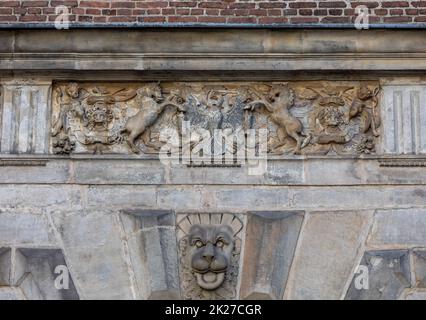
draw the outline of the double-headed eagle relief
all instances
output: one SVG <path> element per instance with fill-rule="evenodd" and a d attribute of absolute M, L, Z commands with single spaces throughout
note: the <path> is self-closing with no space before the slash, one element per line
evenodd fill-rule
<path fill-rule="evenodd" d="M 262 129 L 267 132 L 266 149 L 269 154 L 277 155 L 306 154 L 367 154 L 375 152 L 375 144 L 380 133 L 379 88 L 377 82 L 330 81 L 285 82 L 266 83 L 238 82 L 215 83 L 211 82 L 160 82 L 115 84 L 105 83 L 100 84 L 71 82 L 56 84 L 53 91 L 53 104 L 51 153 L 67 155 L 72 153 L 135 154 L 158 154 L 167 143 L 178 149 L 202 150 L 212 155 L 220 155 L 226 152 L 236 152 L 246 141 L 249 131 L 257 133 Z M 226 138 L 231 141 L 230 145 L 222 142 Z"/>

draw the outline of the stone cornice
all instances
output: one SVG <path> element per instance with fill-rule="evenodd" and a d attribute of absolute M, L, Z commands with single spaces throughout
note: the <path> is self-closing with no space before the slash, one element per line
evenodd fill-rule
<path fill-rule="evenodd" d="M 248 71 L 403 71 L 417 71 L 426 69 L 426 55 L 425 30 L 327 30 L 305 29 L 298 30 L 265 29 L 121 29 L 75 30 L 64 31 L 52 30 L 0 30 L 0 70 L 99 71 L 107 70 L 114 71 L 194 71 L 201 70 L 216 71 L 225 70 Z"/>

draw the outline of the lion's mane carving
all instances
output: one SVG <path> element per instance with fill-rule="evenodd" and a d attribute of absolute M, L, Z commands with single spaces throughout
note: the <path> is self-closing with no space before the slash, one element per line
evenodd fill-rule
<path fill-rule="evenodd" d="M 232 299 L 236 297 L 236 288 L 239 268 L 240 244 L 241 240 L 238 235 L 242 229 L 242 222 L 237 216 L 230 214 L 190 214 L 181 219 L 178 226 L 181 235 L 179 241 L 181 286 L 182 294 L 184 299 L 204 299 L 208 300 L 223 299 Z M 202 219 L 208 215 L 208 220 Z"/>

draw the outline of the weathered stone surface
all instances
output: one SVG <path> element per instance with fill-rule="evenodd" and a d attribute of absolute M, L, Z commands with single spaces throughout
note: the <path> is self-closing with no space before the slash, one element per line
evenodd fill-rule
<path fill-rule="evenodd" d="M 212 188 L 208 188 L 207 192 L 214 192 L 212 195 L 214 199 L 217 209 L 237 210 L 243 207 L 247 208 L 247 210 L 252 210 L 254 207 L 257 210 L 274 210 L 289 207 L 289 192 L 287 188 L 264 188 L 246 187 L 238 188 L 234 187 L 232 188 L 228 187 L 224 188 L 222 188 L 215 190 Z"/>
<path fill-rule="evenodd" d="M 11 207 L 30 207 L 34 208 L 39 207 L 44 207 L 62 205 L 66 207 L 73 206 L 80 203 L 82 188 L 77 186 L 65 185 L 55 185 L 33 184 L 2 184 L 0 187 L 0 205 L 6 208 Z"/>
<path fill-rule="evenodd" d="M 384 245 L 407 246 L 417 245 L 421 246 L 426 244 L 426 233 L 424 232 L 426 229 L 426 211 L 423 209 L 402 209 L 398 210 L 378 210 L 375 214 L 372 232 L 368 240 L 368 244 L 372 246 L 386 244 Z M 426 194 L 425 191 L 419 189 L 419 193 L 423 192 L 423 198 Z"/>
<path fill-rule="evenodd" d="M 47 130 L 48 107 L 50 95 L 49 94 L 51 84 L 47 80 L 43 83 L 33 83 L 24 79 L 5 83 L 3 93 L 2 131 L 1 140 L 1 152 L 6 154 L 23 153 L 45 154 L 48 149 L 47 140 L 48 135 Z"/>
<path fill-rule="evenodd" d="M 54 272 L 58 266 L 67 268 L 67 266 L 62 251 L 58 249 L 30 249 L 24 248 L 17 250 L 16 254 L 21 256 L 17 263 L 24 264 L 16 267 L 26 272 L 20 272 L 20 278 L 16 277 L 14 285 L 19 287 L 27 299 L 32 300 L 75 300 L 79 298 L 78 294 L 74 286 L 72 275 L 68 273 L 69 277 L 68 288 L 57 288 L 55 284 L 55 280 L 61 273 Z"/>
<path fill-rule="evenodd" d="M 321 186 L 323 187 L 316 186 L 305 188 L 294 188 L 291 197 L 291 203 L 293 208 L 302 209 L 312 208 L 337 209 L 367 209 L 384 208 L 388 209 L 411 206 L 426 206 L 426 190 L 421 186 L 411 186 L 407 187 L 399 186 L 363 186 L 365 187 L 354 186 L 350 187 L 346 186 L 337 187 Z"/>
<path fill-rule="evenodd" d="M 69 165 L 67 161 L 51 161 L 41 165 L 21 165 L 26 160 L 16 160 L 17 165 L 0 166 L 0 182 L 5 184 L 24 183 L 34 184 L 35 183 L 47 183 L 51 184 L 56 183 L 66 183 L 69 179 Z M 35 158 L 30 164 L 36 162 Z"/>
<path fill-rule="evenodd" d="M 140 160 L 132 160 L 128 161 L 118 160 L 102 160 L 98 163 L 93 163 L 93 161 L 88 160 L 84 161 L 74 161 L 73 173 L 74 172 L 73 180 L 78 183 L 91 184 L 142 184 L 146 185 L 153 184 L 161 184 L 165 183 L 164 174 L 164 167 L 158 161 Z"/>
<path fill-rule="evenodd" d="M 416 287 L 422 288 L 426 288 L 426 250 L 422 249 L 418 249 L 413 251 L 413 260 L 414 278 L 414 282 Z"/>
<path fill-rule="evenodd" d="M 408 289 L 401 295 L 400 299 L 403 300 L 426 300 L 426 290 L 422 289 Z"/>
<path fill-rule="evenodd" d="M 400 85 L 392 86 L 384 86 L 384 103 L 382 108 L 384 128 L 384 137 L 383 152 L 393 154 L 422 154 L 426 153 L 426 116 L 424 110 L 424 103 L 426 100 L 426 87 L 417 85 Z"/>
<path fill-rule="evenodd" d="M 26 300 L 26 298 L 22 292 L 22 290 L 18 288 L 12 287 L 0 287 L 0 301 L 3 300 Z"/>
<path fill-rule="evenodd" d="M 368 267 L 368 289 L 358 289 L 355 285 L 356 274 L 346 295 L 346 300 L 392 300 L 396 299 L 400 296 L 404 289 L 410 287 L 411 278 L 410 274 L 409 255 L 408 250 L 386 250 L 382 251 L 370 251 L 365 253 L 360 265 Z"/>
<path fill-rule="evenodd" d="M 303 212 L 279 211 L 275 212 L 251 212 L 249 215 L 246 228 L 245 247 L 245 254 L 243 263 L 242 280 L 240 296 L 241 299 L 282 299 L 289 272 L 303 219 Z"/>
<path fill-rule="evenodd" d="M 358 252 L 365 236 L 365 230 L 369 220 L 370 212 L 348 212 L 318 212 L 310 214 L 301 232 L 298 246 L 287 283 L 285 298 L 292 299 L 339 299 L 343 293 L 345 283 L 348 278 L 355 263 Z"/>
<path fill-rule="evenodd" d="M 88 70 L 107 70 L 109 75 L 112 70 L 168 70 L 202 70 L 201 76 L 205 76 L 206 70 L 235 71 L 243 72 L 249 70 L 268 71 L 268 78 L 272 76 L 270 71 L 309 70 L 313 71 L 324 70 L 362 70 L 370 72 L 376 70 L 425 70 L 424 60 L 406 53 L 424 54 L 424 29 L 413 32 L 402 30 L 370 30 L 362 35 L 356 30 L 283 30 L 258 29 L 254 30 L 214 30 L 204 31 L 183 29 L 170 31 L 162 30 L 153 30 L 149 29 L 142 30 L 87 30 L 70 30 L 66 32 L 55 30 L 25 30 L 25 32 L 1 32 L 0 37 L 1 49 L 8 55 L 0 61 L 0 68 L 7 70 Z M 83 60 L 80 55 L 73 56 L 65 53 L 88 53 Z M 96 53 L 103 52 L 101 60 Z M 397 44 L 395 38 L 402 39 Z M 233 54 L 223 56 L 224 52 Z M 27 53 L 24 57 L 18 53 Z"/>
<path fill-rule="evenodd" d="M 0 248 L 0 287 L 2 286 L 6 286 L 10 285 L 11 275 L 11 262 L 12 264 L 11 255 L 11 249 L 9 248 Z"/>
<path fill-rule="evenodd" d="M 175 224 L 175 217 L 174 213 L 170 211 L 152 210 L 135 210 L 131 211 L 124 211 L 121 215 L 124 230 L 128 244 L 131 266 L 135 276 L 138 298 L 147 299 L 178 299 L 180 295 L 179 289 L 178 263 Z"/>
<path fill-rule="evenodd" d="M 77 288 L 82 299 L 133 299 L 132 286 L 129 276 L 129 271 L 124 258 L 124 249 L 122 241 L 122 235 L 119 225 L 119 218 L 115 213 L 107 212 L 92 211 L 90 212 L 69 212 L 55 213 L 53 217 L 56 228 L 60 233 L 63 244 L 64 251 L 67 256 L 67 261 Z"/>
<path fill-rule="evenodd" d="M 155 186 L 122 186 L 107 185 L 103 186 L 95 186 L 97 187 L 90 186 L 87 191 L 87 205 L 97 207 L 102 206 L 106 208 L 111 207 L 116 207 L 120 209 L 133 208 L 133 207 L 140 208 L 154 208 L 157 203 L 157 195 Z"/>
<path fill-rule="evenodd" d="M 52 231 L 49 225 L 48 219 L 46 215 L 26 212 L 16 212 L 12 213 L 6 212 L 0 212 L 0 245 L 26 245 L 28 244 L 40 246 L 50 246 L 56 244 L 56 240 Z"/>

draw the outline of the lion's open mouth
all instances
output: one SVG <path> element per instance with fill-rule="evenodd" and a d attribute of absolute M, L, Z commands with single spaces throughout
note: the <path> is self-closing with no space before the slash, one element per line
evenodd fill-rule
<path fill-rule="evenodd" d="M 201 274 L 200 273 L 196 273 L 197 282 L 200 287 L 206 290 L 214 290 L 218 288 L 223 282 L 225 278 L 225 272 L 217 273 L 209 271 L 209 272 Z"/>

